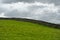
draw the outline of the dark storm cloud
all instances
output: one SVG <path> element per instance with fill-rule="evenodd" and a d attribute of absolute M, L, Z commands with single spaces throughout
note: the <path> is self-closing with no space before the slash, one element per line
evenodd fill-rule
<path fill-rule="evenodd" d="M 31 2 L 29 3 L 37 1 L 38 2 L 49 3 L 53 3 L 57 5 L 60 5 L 60 0 L 2 0 L 3 3 L 9 3 L 20 2 Z"/>

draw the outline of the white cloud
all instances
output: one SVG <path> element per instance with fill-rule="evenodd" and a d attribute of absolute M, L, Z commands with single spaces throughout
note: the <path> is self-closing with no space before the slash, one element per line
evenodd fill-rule
<path fill-rule="evenodd" d="M 18 17 L 31 18 L 33 19 L 46 21 L 50 22 L 55 23 L 53 20 L 57 21 L 56 24 L 58 21 L 59 18 L 60 20 L 60 18 L 57 17 L 60 17 L 60 11 L 59 13 L 60 8 L 59 10 L 60 5 L 59 7 L 54 5 L 53 3 L 51 4 L 44 3 L 38 2 L 30 3 L 18 2 L 17 3 L 5 4 L 1 4 L 0 8 L 1 12 L 0 13 L 4 13 L 4 16 L 11 17 Z M 59 14 L 59 15 L 58 16 L 58 14 Z M 1 15 L 0 14 L 0 16 L 1 16 Z M 60 21 L 59 21 L 59 22 L 60 22 Z"/>
<path fill-rule="evenodd" d="M 5 14 L 4 13 L 2 13 L 1 12 L 0 17 L 7 17 L 3 15 Z"/>

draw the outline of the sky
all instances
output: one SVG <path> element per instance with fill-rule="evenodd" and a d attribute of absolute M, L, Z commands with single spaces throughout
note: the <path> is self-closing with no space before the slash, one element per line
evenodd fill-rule
<path fill-rule="evenodd" d="M 60 24 L 60 0 L 0 0 L 0 17 L 11 17 L 22 18 L 26 18 L 31 19 L 40 20 L 53 23 Z"/>

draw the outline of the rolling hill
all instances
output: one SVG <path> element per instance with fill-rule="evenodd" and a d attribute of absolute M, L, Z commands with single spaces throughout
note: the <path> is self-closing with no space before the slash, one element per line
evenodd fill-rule
<path fill-rule="evenodd" d="M 48 26 L 41 24 L 34 23 L 25 21 L 19 21 L 21 20 L 17 21 L 19 20 L 14 20 L 6 19 L 8 20 L 4 19 L 0 19 L 0 40 L 60 40 L 60 29 L 52 28 Z"/>

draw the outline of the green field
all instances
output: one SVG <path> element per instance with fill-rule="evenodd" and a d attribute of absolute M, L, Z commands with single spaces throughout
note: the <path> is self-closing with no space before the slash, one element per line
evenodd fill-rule
<path fill-rule="evenodd" d="M 0 20 L 0 40 L 60 40 L 60 29 L 52 28 L 42 25 L 32 23 L 28 22 L 19 21 L 13 20 Z"/>

